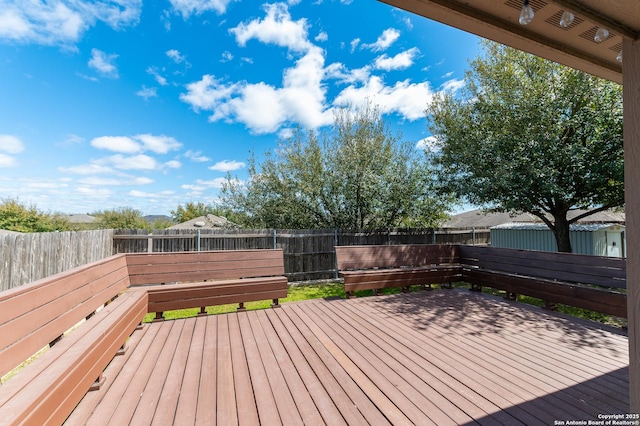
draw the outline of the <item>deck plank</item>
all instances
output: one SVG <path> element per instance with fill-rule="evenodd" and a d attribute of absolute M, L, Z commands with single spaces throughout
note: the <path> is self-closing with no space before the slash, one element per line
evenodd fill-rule
<path fill-rule="evenodd" d="M 197 402 L 199 393 L 200 379 L 203 375 L 202 369 L 204 345 L 206 329 L 206 321 L 197 321 L 194 327 L 191 343 L 189 347 L 184 349 L 187 353 L 187 359 L 185 365 L 184 375 L 182 379 L 181 389 L 175 413 L 175 419 L 182 425 L 196 425 Z"/>
<path fill-rule="evenodd" d="M 233 373 L 233 364 L 231 350 L 229 327 L 229 315 L 222 315 L 218 320 L 217 339 L 218 337 L 217 354 L 217 376 L 216 380 L 217 386 L 217 409 L 216 413 L 218 425 L 232 425 L 238 423 L 236 394 Z"/>
<path fill-rule="evenodd" d="M 174 424 L 174 420 L 185 374 L 185 370 L 192 341 L 196 322 L 196 318 L 189 318 L 184 320 L 184 326 L 181 332 L 165 379 L 151 424 L 155 426 L 169 425 Z"/>
<path fill-rule="evenodd" d="M 203 355 L 200 380 L 198 391 L 198 395 L 196 413 L 196 424 L 217 425 L 217 362 L 216 357 L 211 355 L 217 353 L 217 336 L 218 320 L 219 316 L 209 316 L 197 319 L 200 322 L 206 322 L 205 337 L 203 348 Z"/>
<path fill-rule="evenodd" d="M 284 379 L 293 399 L 304 425 L 320 425 L 324 424 L 322 417 L 296 368 L 296 367 L 274 328 L 269 318 L 264 310 L 255 312 L 257 319 L 257 324 L 260 325 L 270 346 L 275 359 L 280 367 Z"/>
<path fill-rule="evenodd" d="M 268 374 L 265 370 L 247 313 L 243 312 L 238 314 L 240 326 L 245 344 L 245 348 L 249 370 L 250 371 L 260 422 L 264 424 L 277 424 L 281 423 L 280 417 L 274 395 L 271 391 L 270 385 L 268 379 Z"/>
<path fill-rule="evenodd" d="M 243 312 L 147 324 L 144 333 L 132 336 L 130 351 L 121 359 L 115 359 L 105 372 L 112 381 L 100 391 L 88 394 L 69 418 L 66 424 L 173 424 L 206 425 L 255 424 L 321 424 L 377 425 L 391 424 L 482 425 L 524 425 L 551 424 L 557 419 L 594 420 L 599 413 L 625 413 L 628 408 L 628 344 L 625 334 L 558 314 L 457 289 L 338 300 L 316 300 L 285 304 L 279 309 Z"/>
<path fill-rule="evenodd" d="M 172 328 L 172 330 L 164 344 L 147 383 L 146 387 L 146 391 L 142 393 L 135 411 L 131 420 L 131 424 L 138 425 L 146 425 L 151 424 L 152 420 L 159 405 L 161 396 L 171 367 L 172 361 L 176 352 L 180 338 L 187 321 L 176 321 Z"/>

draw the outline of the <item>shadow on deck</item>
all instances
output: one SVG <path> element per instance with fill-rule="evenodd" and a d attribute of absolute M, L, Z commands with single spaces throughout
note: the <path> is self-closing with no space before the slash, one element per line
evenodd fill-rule
<path fill-rule="evenodd" d="M 282 308 L 203 317 L 149 324 L 132 336 L 127 354 L 114 360 L 105 372 L 107 383 L 98 391 L 88 393 L 69 418 L 66 424 L 268 424 L 363 424 L 472 425 L 553 424 L 557 420 L 598 420 L 598 415 L 628 412 L 628 343 L 625 334 L 603 326 L 484 295 L 456 290 L 438 290 L 344 300 L 316 300 L 286 304 Z"/>

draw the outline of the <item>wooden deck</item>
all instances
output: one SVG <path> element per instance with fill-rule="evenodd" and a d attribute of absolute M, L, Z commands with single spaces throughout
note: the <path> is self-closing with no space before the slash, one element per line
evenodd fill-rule
<path fill-rule="evenodd" d="M 555 420 L 596 420 L 598 415 L 628 412 L 628 341 L 625 335 L 586 322 L 463 290 L 436 290 L 394 295 L 343 300 L 317 300 L 286 304 L 282 308 L 153 323 L 134 333 L 126 354 L 115 359 L 105 372 L 107 382 L 99 391 L 89 392 L 67 421 L 68 425 L 119 425 L 174 424 L 178 425 L 285 424 L 315 424 L 518 425 L 553 425 Z"/>

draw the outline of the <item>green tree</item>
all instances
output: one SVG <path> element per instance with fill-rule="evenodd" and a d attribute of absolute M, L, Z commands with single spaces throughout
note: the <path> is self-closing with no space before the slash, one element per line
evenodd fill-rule
<path fill-rule="evenodd" d="M 343 109 L 336 113 L 333 126 L 321 133 L 296 129 L 291 137 L 280 142 L 278 148 L 272 152 L 267 152 L 262 163 L 258 164 L 253 154 L 249 161 L 249 179 L 245 184 L 228 175 L 221 194 L 222 205 L 247 218 L 248 225 L 281 228 L 337 228 L 370 229 L 403 226 L 432 226 L 445 217 L 448 199 L 434 197 L 432 175 L 423 157 L 410 142 L 399 142 L 399 136 L 391 134 L 378 109 L 369 104 L 361 110 Z"/>
<path fill-rule="evenodd" d="M 63 218 L 57 215 L 52 215 L 43 213 L 37 210 L 36 206 L 27 206 L 15 199 L 4 199 L 0 205 L 0 229 L 22 232 L 43 232 L 64 231 L 69 229 L 69 223 Z"/>
<path fill-rule="evenodd" d="M 214 207 L 210 205 L 207 205 L 201 202 L 189 202 L 184 205 L 186 206 L 178 205 L 177 209 L 171 211 L 171 215 L 174 220 L 178 223 L 182 223 L 208 214 L 214 214 Z"/>
<path fill-rule="evenodd" d="M 520 51 L 487 41 L 484 45 L 485 55 L 473 61 L 465 79 L 465 87 L 459 97 L 450 93 L 437 96 L 426 112 L 430 121 L 430 130 L 437 140 L 433 155 L 443 189 L 473 204 L 497 211 L 528 212 L 540 218 L 554 232 L 559 252 L 570 252 L 569 225 L 591 214 L 623 204 L 622 90 L 620 86 Z M 574 209 L 588 209 L 587 213 L 569 220 L 566 213 Z"/>
<path fill-rule="evenodd" d="M 122 207 L 114 209 L 101 211 L 92 214 L 97 217 L 100 228 L 107 229 L 151 229 L 151 224 L 143 218 L 143 216 L 141 212 L 135 209 L 127 207 Z"/>

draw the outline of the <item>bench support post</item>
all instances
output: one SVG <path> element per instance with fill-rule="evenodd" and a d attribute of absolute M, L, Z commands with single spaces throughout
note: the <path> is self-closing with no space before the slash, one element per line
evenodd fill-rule
<path fill-rule="evenodd" d="M 89 389 L 89 392 L 99 390 L 105 382 L 106 380 L 105 376 L 102 374 L 100 374 L 93 384 L 91 386 Z"/>
<path fill-rule="evenodd" d="M 482 290 L 482 286 L 478 284 L 472 283 L 471 286 L 470 291 L 479 292 L 483 291 Z"/>
<path fill-rule="evenodd" d="M 274 308 L 279 308 L 279 306 L 280 308 L 279 299 L 275 298 L 277 299 L 272 299 L 272 302 L 271 307 Z"/>
<path fill-rule="evenodd" d="M 239 302 L 239 305 L 237 309 L 237 312 L 242 312 L 246 311 L 246 309 L 244 305 L 244 302 Z"/>
<path fill-rule="evenodd" d="M 518 294 L 516 293 L 507 291 L 504 298 L 506 300 L 513 301 L 517 301 L 518 297 Z"/>

